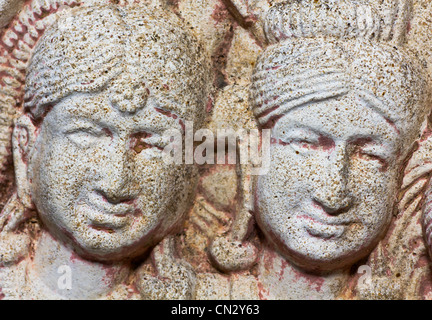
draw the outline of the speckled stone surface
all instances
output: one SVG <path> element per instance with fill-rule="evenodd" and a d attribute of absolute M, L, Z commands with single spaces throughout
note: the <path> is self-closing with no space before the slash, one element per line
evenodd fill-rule
<path fill-rule="evenodd" d="M 432 171 L 432 145 L 430 115 L 432 104 L 432 3 L 427 0 L 90 0 L 0 0 L 0 299 L 358 299 L 432 299 L 432 201 L 430 179 Z M 183 150 L 178 163 L 166 162 L 166 149 L 174 143 Z M 224 131 L 251 133 L 219 148 Z M 253 154 L 253 140 L 262 151 Z M 198 159 L 210 159 L 214 152 L 215 160 L 201 163 Z"/>

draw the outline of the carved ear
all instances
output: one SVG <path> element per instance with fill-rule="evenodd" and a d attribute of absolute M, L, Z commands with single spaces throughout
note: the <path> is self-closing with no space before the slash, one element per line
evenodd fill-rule
<path fill-rule="evenodd" d="M 34 144 L 36 137 L 36 128 L 29 117 L 27 115 L 23 115 L 16 121 L 12 137 L 13 155 L 15 172 L 15 176 L 17 188 L 17 194 L 20 201 L 25 207 L 30 208 L 32 207 L 30 188 L 30 183 L 28 177 L 28 165 L 29 155 L 34 146 Z"/>

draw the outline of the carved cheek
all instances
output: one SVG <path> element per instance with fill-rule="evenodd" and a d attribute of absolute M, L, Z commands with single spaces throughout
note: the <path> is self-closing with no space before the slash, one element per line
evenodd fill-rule
<path fill-rule="evenodd" d="M 395 200 L 394 196 L 397 191 L 398 169 L 390 166 L 385 172 L 381 170 L 374 164 L 367 163 L 358 159 L 353 159 L 351 163 L 351 169 L 349 172 L 349 177 L 350 191 L 353 196 L 355 202 L 356 208 L 355 214 L 362 222 L 369 232 L 373 232 L 384 227 L 392 213 L 395 204 Z"/>

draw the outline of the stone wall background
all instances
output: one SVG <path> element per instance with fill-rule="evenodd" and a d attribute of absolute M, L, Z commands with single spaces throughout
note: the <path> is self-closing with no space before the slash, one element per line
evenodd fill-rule
<path fill-rule="evenodd" d="M 206 126 L 214 131 L 221 128 L 246 128 L 253 129 L 257 128 L 248 104 L 249 81 L 257 58 L 265 46 L 265 38 L 261 30 L 263 17 L 268 9 L 280 0 L 160 0 L 169 10 L 173 10 L 193 27 L 197 35 L 204 43 L 211 56 L 215 75 L 215 89 L 213 106 Z M 404 194 L 399 195 L 401 199 L 400 214 L 394 217 L 390 231 L 386 237 L 368 259 L 353 267 L 352 279 L 347 290 L 338 296 L 341 298 L 392 299 L 432 299 L 432 286 L 430 270 L 430 260 L 422 238 L 421 219 L 421 199 L 410 197 L 410 190 L 417 188 L 425 188 L 425 184 L 421 185 L 416 180 L 414 184 L 407 182 Z M 231 275 L 222 273 L 214 267 L 208 256 L 208 252 L 211 240 L 214 236 L 228 231 L 236 214 L 238 197 L 239 179 L 234 165 L 207 167 L 200 168 L 202 176 L 194 206 L 185 225 L 183 233 L 179 236 L 180 250 L 185 259 L 195 267 L 200 279 L 197 298 L 259 298 L 259 289 L 255 278 L 256 268 Z M 432 3 L 428 0 L 414 0 L 414 16 L 408 41 L 411 48 L 415 49 L 424 59 L 425 65 L 432 75 Z M 0 210 L 4 206 L 14 187 L 10 148 L 5 137 L 0 137 L 2 152 L 9 155 L 4 165 L 3 176 L 0 185 Z M 23 6 L 31 1 L 15 0 L 0 0 L 0 29 L 7 30 L 9 24 Z M 372 269 L 373 281 L 365 286 L 358 286 L 359 275 L 356 271 L 361 264 L 367 265 Z M 417 163 L 428 161 L 432 156 L 432 146 L 425 145 Z M 10 125 L 16 114 L 9 114 L 6 125 Z M 33 3 L 41 2 L 45 0 L 33 0 Z M 5 37 L 4 30 L 0 36 Z"/>

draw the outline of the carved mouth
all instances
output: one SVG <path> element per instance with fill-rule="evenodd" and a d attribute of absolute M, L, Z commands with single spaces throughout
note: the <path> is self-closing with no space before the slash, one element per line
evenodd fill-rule
<path fill-rule="evenodd" d="M 326 239 L 327 240 L 340 238 L 345 232 L 347 228 L 352 222 L 337 219 L 331 221 L 327 221 L 328 219 L 320 219 L 311 214 L 309 215 L 302 215 L 298 217 L 304 221 L 304 227 L 309 234 L 314 237 Z"/>
<path fill-rule="evenodd" d="M 79 210 L 84 216 L 87 220 L 90 226 L 94 229 L 100 231 L 105 231 L 110 233 L 116 230 L 121 229 L 125 227 L 129 224 L 130 220 L 130 216 L 129 214 L 133 212 L 133 206 L 129 205 L 123 206 L 112 205 L 108 203 L 102 206 L 100 202 L 93 203 L 89 201 L 83 201 L 79 206 Z"/>
<path fill-rule="evenodd" d="M 102 212 L 94 207 L 88 207 L 86 215 L 90 222 L 90 226 L 97 230 L 102 229 L 110 230 L 114 230 L 124 228 L 128 224 L 129 220 L 128 216 L 118 216 L 107 213 Z"/>

